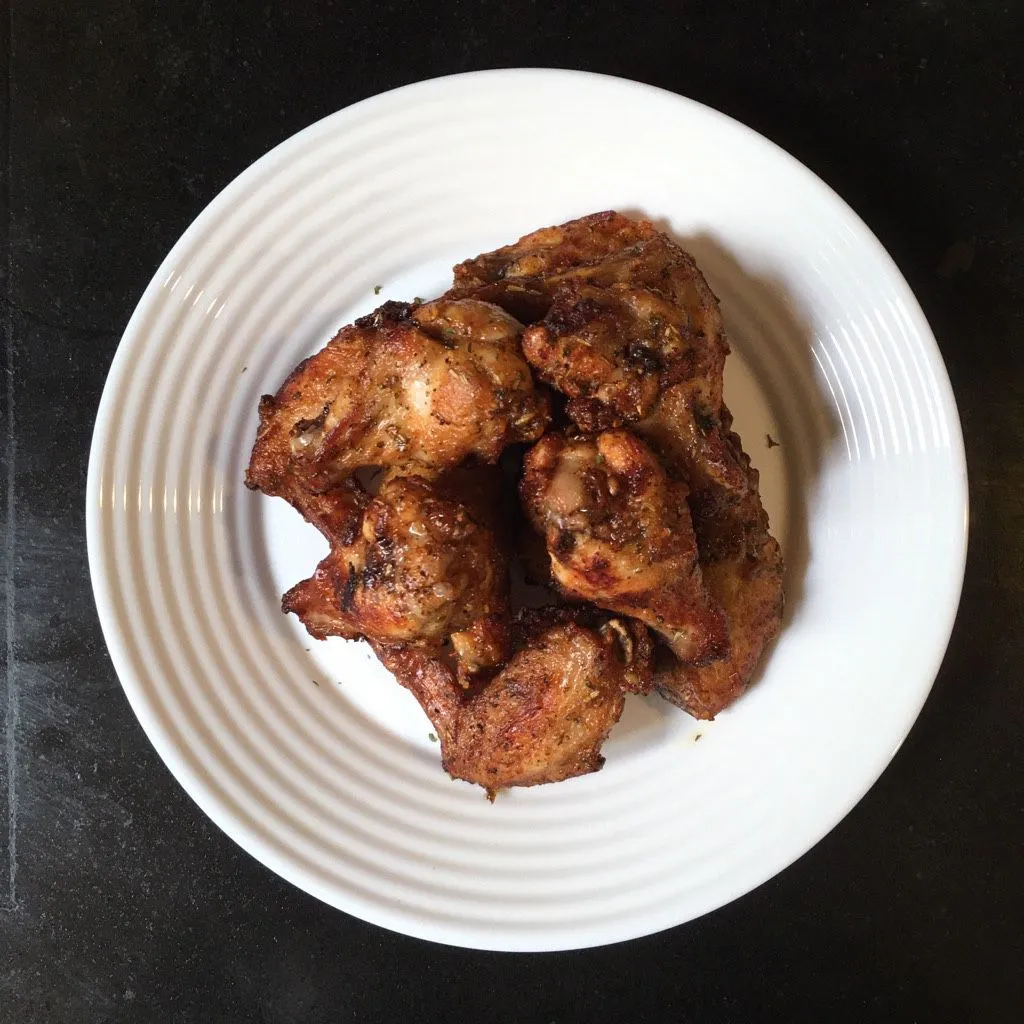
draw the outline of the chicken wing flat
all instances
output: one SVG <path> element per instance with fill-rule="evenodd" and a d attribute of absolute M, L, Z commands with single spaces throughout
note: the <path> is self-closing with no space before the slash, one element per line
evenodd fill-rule
<path fill-rule="evenodd" d="M 502 670 L 489 681 L 464 690 L 445 661 L 416 647 L 373 644 L 382 662 L 416 698 L 430 720 L 440 741 L 443 767 L 453 777 L 483 786 L 492 800 L 499 789 L 555 782 L 599 770 L 605 761 L 599 750 L 623 711 L 625 693 L 650 673 L 651 648 L 643 626 L 619 621 L 600 630 L 578 624 L 570 610 L 551 610 L 530 616 L 519 624 L 516 653 Z"/>
<path fill-rule="evenodd" d="M 708 482 L 690 500 L 704 578 L 710 592 L 728 615 L 731 650 L 727 658 L 701 667 L 689 666 L 669 658 L 661 659 L 656 675 L 657 688 L 665 697 L 699 719 L 712 719 L 744 692 L 766 647 L 780 631 L 784 602 L 783 586 L 784 566 L 780 547 L 769 531 L 769 523 L 758 494 L 758 474 L 743 451 L 737 434 L 728 432 L 725 439 L 746 475 L 746 488 L 740 493 L 714 482 Z M 725 410 L 726 426 L 732 422 Z"/>
<path fill-rule="evenodd" d="M 306 516 L 311 502 L 307 494 L 329 491 L 362 467 L 376 466 L 442 473 L 472 456 L 493 463 L 507 444 L 539 438 L 548 421 L 547 398 L 536 390 L 518 344 L 522 326 L 498 307 L 474 300 L 440 300 L 415 306 L 391 302 L 339 332 L 320 352 L 301 363 L 274 396 L 264 396 L 259 406 L 260 424 L 246 476 L 247 486 L 288 499 Z"/>
<path fill-rule="evenodd" d="M 730 648 L 725 614 L 704 586 L 684 482 L 671 480 L 648 446 L 625 430 L 569 439 L 549 432 L 527 453 L 521 487 L 522 499 L 536 529 L 544 535 L 554 578 L 564 593 L 646 623 L 664 638 L 679 660 L 699 665 L 724 656 Z"/>
<path fill-rule="evenodd" d="M 471 492 L 458 472 L 436 481 L 417 476 L 394 476 L 385 481 L 376 496 L 366 502 L 359 529 L 347 543 L 336 542 L 311 579 L 302 582 L 283 596 L 283 610 L 297 614 L 313 637 L 333 635 L 349 638 L 364 637 L 384 643 L 415 643 L 434 651 L 450 640 L 462 675 L 468 676 L 501 663 L 508 655 L 508 550 L 485 498 L 488 480 L 496 475 L 494 468 L 477 467 Z"/>

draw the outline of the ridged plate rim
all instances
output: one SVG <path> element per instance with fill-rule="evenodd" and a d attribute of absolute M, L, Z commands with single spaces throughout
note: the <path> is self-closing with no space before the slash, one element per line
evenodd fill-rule
<path fill-rule="evenodd" d="M 954 398 L 937 345 L 908 286 L 878 240 L 840 198 L 804 166 L 749 128 L 703 105 L 650 86 L 581 72 L 538 69 L 516 69 L 458 75 L 414 84 L 363 101 L 322 119 L 270 151 L 228 185 L 193 222 L 156 272 L 127 327 L 113 362 L 98 412 L 89 461 L 86 513 L 90 571 L 100 620 L 113 663 L 130 704 L 158 753 L 191 797 L 215 823 L 260 861 L 307 892 L 373 923 L 422 938 L 481 948 L 517 950 L 561 949 L 614 942 L 653 932 L 710 911 L 770 878 L 828 833 L 850 810 L 884 770 L 916 718 L 940 666 L 953 624 L 964 574 L 967 534 L 967 491 L 963 441 Z M 618 91 L 627 102 L 671 101 L 699 122 L 701 118 L 762 147 L 774 165 L 783 166 L 799 184 L 840 212 L 896 291 L 924 351 L 943 423 L 949 432 L 950 459 L 955 471 L 947 501 L 962 511 L 962 527 L 941 553 L 945 568 L 944 589 L 935 598 L 942 644 L 936 644 L 898 722 L 890 723 L 896 742 L 861 770 L 858 785 L 811 829 L 766 860 L 758 871 L 719 879 L 681 906 L 672 903 L 636 914 L 623 911 L 620 925 L 569 923 L 564 928 L 467 919 L 409 909 L 386 892 L 341 887 L 281 850 L 267 833 L 267 822 L 255 822 L 230 791 L 230 784 L 199 770 L 182 749 L 187 740 L 175 732 L 141 669 L 132 624 L 108 568 L 113 556 L 108 532 L 116 528 L 116 510 L 101 504 L 103 474 L 113 456 L 111 429 L 118 403 L 123 400 L 122 383 L 134 363 L 146 356 L 146 327 L 154 316 L 173 313 L 164 284 L 192 251 L 195 242 L 252 189 L 288 165 L 289 158 L 320 137 L 327 140 L 354 123 L 371 123 L 377 106 L 403 101 L 409 109 L 503 83 L 553 96 L 568 82 L 575 88 L 590 80 L 596 90 Z"/>

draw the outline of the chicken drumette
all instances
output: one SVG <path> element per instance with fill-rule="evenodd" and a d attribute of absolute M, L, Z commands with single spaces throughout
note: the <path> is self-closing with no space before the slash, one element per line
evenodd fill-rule
<path fill-rule="evenodd" d="M 723 611 L 706 592 L 683 482 L 671 479 L 645 444 L 627 431 L 608 431 L 593 437 L 566 438 L 558 434 L 546 434 L 526 456 L 520 493 L 535 528 L 545 536 L 555 582 L 568 595 L 643 621 L 663 637 L 680 660 L 699 665 L 726 655 L 730 646 Z"/>
<path fill-rule="evenodd" d="M 450 641 L 463 676 L 499 665 L 508 654 L 508 548 L 486 500 L 487 482 L 497 471 L 478 466 L 471 490 L 456 473 L 432 482 L 416 476 L 388 478 L 364 509 L 359 532 L 346 544 L 336 543 L 313 576 L 284 594 L 283 610 L 296 613 L 313 636 L 367 637 L 385 643 L 412 642 L 434 652 Z"/>

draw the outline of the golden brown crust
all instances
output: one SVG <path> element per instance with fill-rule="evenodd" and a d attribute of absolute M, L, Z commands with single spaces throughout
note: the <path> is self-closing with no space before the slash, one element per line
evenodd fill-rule
<path fill-rule="evenodd" d="M 302 491 L 322 492 L 333 488 L 362 467 L 373 466 L 441 473 L 472 457 L 493 463 L 507 444 L 539 438 L 548 421 L 547 399 L 537 391 L 519 348 L 520 324 L 496 306 L 470 299 L 459 301 L 440 300 L 415 307 L 391 302 L 339 332 L 323 350 L 299 364 L 274 396 L 264 396 L 260 404 L 260 424 L 246 476 L 247 486 L 302 504 Z"/>
<path fill-rule="evenodd" d="M 361 636 L 385 643 L 413 643 L 437 650 L 451 638 L 459 655 L 461 670 L 467 675 L 500 665 L 508 654 L 508 550 L 488 524 L 490 512 L 485 481 L 497 471 L 479 466 L 476 502 L 461 483 L 454 486 L 445 478 L 435 481 L 414 475 L 387 478 L 376 497 L 369 499 L 350 544 L 337 542 L 314 576 L 286 593 L 283 608 L 298 615 L 311 635 Z"/>
<path fill-rule="evenodd" d="M 715 408 L 706 405 L 698 387 L 692 382 L 682 382 L 666 389 L 650 414 L 632 427 L 657 453 L 669 470 L 687 480 L 692 493 L 699 493 L 709 486 L 728 492 L 739 498 L 749 492 L 749 478 L 741 453 L 729 441 L 730 415 L 722 402 Z"/>
<path fill-rule="evenodd" d="M 780 546 L 770 533 L 768 518 L 759 498 L 757 470 L 752 467 L 736 433 L 728 433 L 725 442 L 744 471 L 746 487 L 740 493 L 711 479 L 706 481 L 701 491 L 690 499 L 704 577 L 710 592 L 721 604 L 729 619 L 732 650 L 728 658 L 704 667 L 685 666 L 664 658 L 657 671 L 657 687 L 662 694 L 699 719 L 712 719 L 746 690 L 764 651 L 780 630 L 784 605 L 784 565 Z M 731 424 L 731 417 L 725 409 L 724 420 Z"/>
<path fill-rule="evenodd" d="M 524 236 L 516 242 L 459 264 L 454 269 L 454 283 L 449 295 L 462 296 L 473 294 L 483 287 L 508 282 L 540 282 L 567 269 L 594 262 L 622 251 L 656 234 L 649 222 L 631 220 L 614 211 L 604 211 L 573 220 L 561 225 L 539 229 Z"/>
<path fill-rule="evenodd" d="M 514 649 L 522 649 L 530 646 L 535 637 L 553 625 L 570 623 L 598 632 L 613 644 L 616 660 L 623 672 L 623 688 L 629 693 L 646 694 L 652 691 L 655 649 L 651 634 L 643 623 L 633 618 L 613 616 L 589 603 L 576 603 L 563 605 L 520 609 L 514 618 L 512 632 Z"/>
<path fill-rule="evenodd" d="M 548 422 L 548 399 L 537 390 L 519 348 L 520 324 L 496 306 L 468 298 L 415 305 L 389 303 L 341 331 L 324 349 L 298 366 L 275 396 L 264 396 L 260 404 L 260 424 L 246 476 L 247 485 L 287 499 L 328 538 L 333 550 L 311 577 L 285 594 L 284 609 L 298 614 L 313 636 L 371 637 L 382 642 L 408 642 L 437 647 L 451 639 L 459 656 L 460 671 L 467 676 L 499 665 L 508 654 L 507 542 L 497 521 L 486 467 L 469 470 L 468 461 L 495 462 L 507 444 L 537 438 Z M 372 499 L 353 478 L 357 470 L 377 466 L 392 471 L 377 496 Z"/>
<path fill-rule="evenodd" d="M 728 344 L 717 300 L 691 256 L 645 220 L 631 220 L 610 210 L 528 234 L 517 242 L 456 266 L 452 295 L 482 295 L 502 306 L 511 300 L 532 313 L 524 340 L 525 354 L 544 379 L 571 397 L 570 414 L 587 431 L 633 422 L 648 413 L 662 390 L 682 380 L 688 381 L 696 403 L 712 417 L 722 402 L 722 375 Z"/>
<path fill-rule="evenodd" d="M 748 562 L 735 561 L 705 567 L 705 578 L 709 588 L 730 615 L 732 652 L 726 659 L 703 666 L 689 666 L 670 658 L 661 659 L 657 669 L 656 684 L 660 693 L 698 719 L 712 719 L 745 692 L 765 650 L 780 630 L 783 607 L 781 555 L 776 540 L 766 535 L 762 549 Z"/>
<path fill-rule="evenodd" d="M 555 291 L 553 302 L 543 322 L 528 327 L 523 334 L 523 353 L 542 379 L 570 396 L 569 415 L 586 432 L 633 422 L 651 412 L 662 390 L 670 384 L 693 376 L 698 366 L 700 340 L 692 336 L 688 315 L 655 291 L 618 284 L 604 289 L 572 281 Z"/>
<path fill-rule="evenodd" d="M 337 636 L 349 639 L 358 639 L 362 632 L 341 609 L 337 594 L 336 583 L 340 573 L 344 573 L 343 548 L 336 548 L 319 563 L 313 576 L 298 583 L 285 593 L 282 599 L 282 609 L 286 614 L 293 613 L 301 620 L 308 633 L 315 639 L 323 640 L 330 636 Z"/>
<path fill-rule="evenodd" d="M 592 432 L 627 424 L 653 448 L 671 474 L 688 485 L 700 563 L 712 604 L 721 605 L 728 619 L 729 656 L 698 667 L 662 657 L 658 675 L 661 692 L 699 717 L 712 717 L 745 690 L 764 648 L 777 633 L 781 622 L 783 569 L 781 551 L 770 533 L 757 488 L 757 477 L 731 428 L 731 416 L 722 399 L 723 370 L 728 347 L 717 300 L 691 257 L 646 221 L 632 221 L 614 213 L 602 213 L 529 234 L 515 243 L 457 266 L 453 295 L 485 291 L 500 305 L 508 294 L 522 307 L 547 305 L 543 318 L 523 332 L 524 353 L 543 379 L 570 397 L 566 413 L 582 430 Z M 568 589 L 593 596 L 595 584 L 575 574 Z"/>
<path fill-rule="evenodd" d="M 418 647 L 373 645 L 383 663 L 416 698 L 429 718 L 441 743 L 443 767 L 454 777 L 483 786 L 491 798 L 502 788 L 555 782 L 596 771 L 604 764 L 601 746 L 624 708 L 624 695 L 634 679 L 648 675 L 650 652 L 639 633 L 623 625 L 627 643 L 616 629 L 596 630 L 577 623 L 571 610 L 551 609 L 531 613 L 517 624 L 517 650 L 505 667 L 489 681 L 464 690 L 443 658 L 431 656 Z"/>
<path fill-rule="evenodd" d="M 691 257 L 650 223 L 607 211 L 542 230 L 456 266 L 453 288 L 439 300 L 415 305 L 389 303 L 340 331 L 324 349 L 299 365 L 274 396 L 264 396 L 246 484 L 290 501 L 331 542 L 331 554 L 284 596 L 283 608 L 299 615 L 313 636 L 365 637 L 426 712 L 440 738 L 445 769 L 488 790 L 553 782 L 599 769 L 602 743 L 622 711 L 625 692 L 659 691 L 698 718 L 711 718 L 743 692 L 781 621 L 783 565 L 758 494 L 758 477 L 734 433 L 721 393 L 727 345 L 717 300 Z M 530 519 L 545 540 L 535 582 L 554 581 L 575 604 L 510 615 L 507 566 L 515 532 L 492 467 L 507 445 L 538 441 L 526 457 L 520 491 Z M 384 483 L 372 498 L 353 477 L 368 466 L 385 468 Z M 551 422 L 553 401 L 565 433 L 542 435 Z M 658 659 L 647 623 L 664 639 Z M 515 537 L 517 550 L 529 550 L 529 538 Z"/>
<path fill-rule="evenodd" d="M 651 451 L 636 436 L 621 430 L 570 439 L 550 432 L 530 450 L 525 461 L 520 493 L 535 526 L 545 537 L 554 578 L 565 593 L 610 610 L 639 619 L 663 636 L 680 660 L 702 664 L 725 656 L 730 646 L 723 611 L 709 595 L 702 578 L 684 483 L 670 479 Z"/>

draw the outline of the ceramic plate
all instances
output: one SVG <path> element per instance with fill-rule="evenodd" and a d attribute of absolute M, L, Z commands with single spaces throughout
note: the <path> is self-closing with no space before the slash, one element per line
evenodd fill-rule
<path fill-rule="evenodd" d="M 779 872 L 829 831 L 877 779 L 911 727 L 937 672 L 954 620 L 965 558 L 966 482 L 961 432 L 947 376 L 925 318 L 893 262 L 859 218 L 815 176 L 764 138 L 696 102 L 623 80 L 562 71 L 518 70 L 455 76 L 399 89 L 347 108 L 295 135 L 242 173 L 197 219 L 163 262 L 127 327 L 104 390 L 90 456 L 87 518 L 90 565 L 102 626 L 125 693 L 157 751 L 200 807 L 243 848 L 299 888 L 369 922 L 439 942 L 502 950 L 550 950 L 610 943 L 677 925 L 734 899 Z M 657 698 L 630 698 L 599 774 L 485 800 L 483 791 L 445 776 L 427 719 L 361 643 L 311 641 L 279 608 L 280 594 L 314 568 L 325 544 L 286 504 L 247 491 L 242 483 L 261 393 L 274 391 L 295 363 L 383 299 L 438 295 L 456 261 L 515 239 L 528 230 L 607 208 L 654 218 L 694 253 L 720 299 L 735 350 L 727 366 L 726 397 L 761 478 L 764 500 L 788 561 L 786 626 L 750 693 L 712 723 L 699 723 Z"/>

